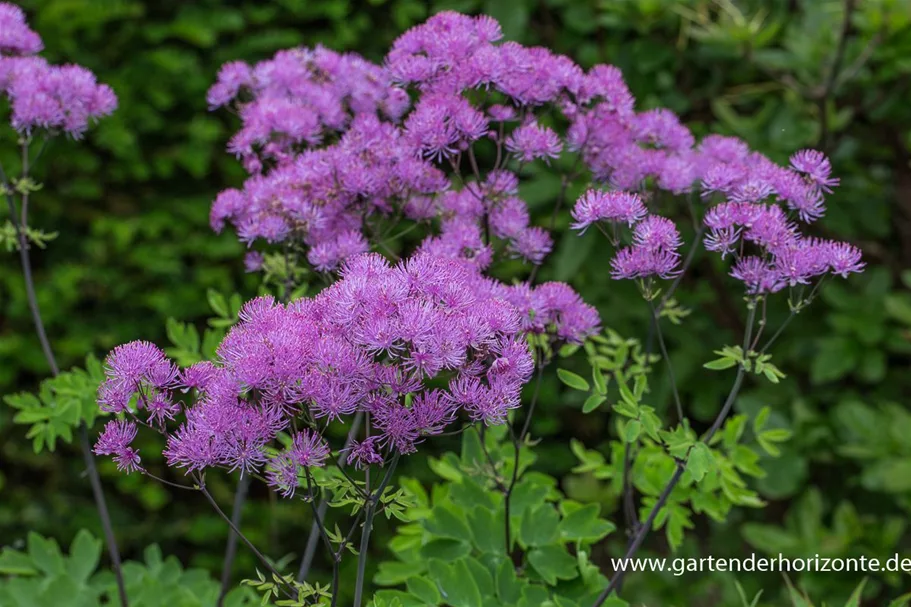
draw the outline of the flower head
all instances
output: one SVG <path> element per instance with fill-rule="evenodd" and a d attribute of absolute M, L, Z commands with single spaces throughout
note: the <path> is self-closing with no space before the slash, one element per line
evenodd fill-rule
<path fill-rule="evenodd" d="M 574 229 L 584 231 L 591 225 L 603 220 L 614 223 L 623 223 L 631 226 L 646 217 L 647 211 L 639 195 L 634 193 L 614 191 L 608 192 L 591 189 L 584 193 L 576 203 L 572 211 L 572 216 L 575 222 L 570 226 Z"/>
<path fill-rule="evenodd" d="M 130 446 L 137 434 L 137 429 L 134 423 L 126 421 L 114 420 L 108 422 L 98 439 L 93 450 L 96 455 L 112 455 L 118 469 L 128 473 L 141 470 L 139 452 Z"/>
<path fill-rule="evenodd" d="M 0 55 L 33 55 L 43 50 L 43 44 L 38 34 L 30 29 L 27 25 L 24 12 L 17 6 L 7 3 L 0 3 Z"/>

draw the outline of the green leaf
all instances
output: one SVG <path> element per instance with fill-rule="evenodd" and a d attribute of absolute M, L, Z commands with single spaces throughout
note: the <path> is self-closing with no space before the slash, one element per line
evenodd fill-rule
<path fill-rule="evenodd" d="M 424 523 L 425 528 L 432 534 L 442 538 L 449 538 L 464 541 L 469 540 L 472 536 L 470 528 L 464 519 L 447 508 L 439 505 L 433 508 L 431 515 Z"/>
<path fill-rule="evenodd" d="M 756 607 L 764 591 L 761 590 L 755 595 L 752 601 L 748 601 L 746 594 L 744 590 L 739 582 L 735 580 L 734 584 L 742 603 L 742 607 Z"/>
<path fill-rule="evenodd" d="M 889 607 L 908 607 L 909 603 L 911 603 L 911 593 L 906 593 L 889 603 Z"/>
<path fill-rule="evenodd" d="M 64 570 L 64 561 L 58 545 L 54 540 L 44 538 L 34 532 L 29 532 L 27 539 L 27 544 L 28 554 L 39 569 L 49 575 L 61 574 Z"/>
<path fill-rule="evenodd" d="M 518 517 L 522 516 L 526 511 L 544 502 L 550 492 L 549 488 L 530 478 L 526 477 L 519 482 L 513 491 L 511 502 L 511 511 L 513 516 Z"/>
<path fill-rule="evenodd" d="M 789 595 L 792 602 L 793 607 L 814 607 L 812 603 L 795 589 L 787 576 L 784 577 L 789 591 Z"/>
<path fill-rule="evenodd" d="M 775 373 L 773 369 L 767 367 L 763 369 L 763 374 L 771 383 L 776 384 L 780 383 L 780 379 L 779 375 Z"/>
<path fill-rule="evenodd" d="M 618 386 L 621 397 L 624 402 L 634 409 L 638 410 L 639 404 L 639 399 L 636 398 L 632 391 L 627 387 L 625 383 L 621 381 L 622 382 L 618 382 Z"/>
<path fill-rule="evenodd" d="M 500 554 L 505 554 L 504 537 L 502 531 L 504 525 L 503 521 L 504 511 L 499 508 L 495 511 L 480 505 L 472 510 L 468 517 L 468 523 L 471 529 L 474 543 L 481 553 Z"/>
<path fill-rule="evenodd" d="M 517 577 L 514 567 L 510 559 L 505 559 L 497 570 L 496 577 L 497 596 L 504 605 L 512 605 L 517 604 L 521 596 L 523 584 Z"/>
<path fill-rule="evenodd" d="M 606 397 L 599 394 L 593 394 L 588 397 L 584 403 L 582 408 L 582 412 L 586 414 L 591 412 L 597 409 L 607 400 Z"/>
<path fill-rule="evenodd" d="M 659 431 L 661 427 L 661 421 L 650 407 L 643 407 L 639 419 L 647 435 L 655 441 L 660 441 L 660 436 Z"/>
<path fill-rule="evenodd" d="M 777 442 L 784 442 L 790 439 L 793 434 L 790 430 L 779 428 L 781 429 L 773 429 L 762 432 L 760 436 L 766 441 Z"/>
<path fill-rule="evenodd" d="M 230 313 L 228 303 L 224 295 L 211 288 L 207 290 L 207 299 L 211 309 L 221 318 L 230 318 Z"/>
<path fill-rule="evenodd" d="M 80 587 L 75 580 L 65 575 L 58 575 L 50 577 L 47 585 L 41 594 L 44 604 L 51 605 L 73 605 L 86 604 L 78 599 L 74 601 L 74 597 L 78 597 L 82 594 Z"/>
<path fill-rule="evenodd" d="M 0 574 L 17 576 L 20 575 L 34 575 L 38 573 L 37 567 L 34 561 L 26 554 L 7 547 L 0 550 Z"/>
<path fill-rule="evenodd" d="M 595 387 L 596 392 L 601 395 L 606 395 L 607 391 L 607 379 L 598 365 L 594 365 L 592 368 L 593 383 Z"/>
<path fill-rule="evenodd" d="M 861 485 L 869 491 L 879 491 L 888 493 L 901 494 L 911 491 L 911 458 L 904 458 L 886 457 L 870 463 L 863 471 L 861 475 Z"/>
<path fill-rule="evenodd" d="M 461 462 L 463 466 L 470 468 L 482 465 L 490 467 L 485 457 L 478 432 L 470 430 L 463 432 L 461 454 Z"/>
<path fill-rule="evenodd" d="M 636 405 L 631 405 L 625 401 L 621 401 L 616 403 L 611 408 L 618 413 L 626 417 L 635 418 L 639 418 L 639 410 Z"/>
<path fill-rule="evenodd" d="M 609 521 L 598 518 L 600 509 L 597 504 L 588 504 L 571 512 L 562 519 L 559 526 L 559 531 L 561 539 L 569 541 L 583 541 L 593 543 L 601 539 L 616 529 L 615 525 Z"/>
<path fill-rule="evenodd" d="M 625 425 L 624 432 L 624 439 L 626 443 L 633 443 L 637 441 L 642 429 L 642 424 L 637 420 L 631 420 Z"/>
<path fill-rule="evenodd" d="M 102 553 L 102 540 L 94 538 L 87 530 L 79 530 L 70 548 L 69 558 L 67 562 L 67 569 L 72 577 L 78 582 L 83 583 L 87 581 L 97 568 Z"/>
<path fill-rule="evenodd" d="M 444 538 L 440 539 L 434 539 L 421 547 L 420 553 L 423 558 L 437 558 L 446 561 L 452 561 L 467 555 L 472 551 L 467 541 Z"/>
<path fill-rule="evenodd" d="M 845 607 L 860 607 L 860 603 L 862 596 L 863 589 L 867 582 L 867 578 L 864 578 L 854 591 L 845 605 Z"/>
<path fill-rule="evenodd" d="M 559 379 L 566 385 L 574 389 L 582 391 L 588 391 L 590 387 L 587 381 L 579 375 L 564 369 L 558 369 L 557 372 Z"/>
<path fill-rule="evenodd" d="M 554 545 L 549 545 L 533 549 L 528 555 L 529 562 L 533 567 L 550 586 L 556 584 L 558 579 L 569 580 L 578 576 L 576 561 L 562 546 Z"/>
<path fill-rule="evenodd" d="M 767 406 L 761 409 L 754 419 L 753 424 L 753 428 L 754 434 L 759 435 L 766 424 L 771 413 L 771 409 Z"/>
<path fill-rule="evenodd" d="M 714 370 L 723 370 L 731 368 L 735 366 L 738 361 L 732 358 L 724 357 L 709 362 L 704 364 L 703 367 L 707 369 Z"/>
<path fill-rule="evenodd" d="M 406 587 L 409 592 L 424 601 L 429 605 L 439 605 L 442 601 L 442 597 L 436 585 L 429 580 L 423 577 L 419 577 L 415 576 L 410 578 L 406 582 Z"/>
<path fill-rule="evenodd" d="M 557 535 L 559 523 L 559 516 L 555 508 L 548 503 L 544 503 L 526 511 L 520 527 L 519 538 L 525 546 L 541 546 L 553 542 Z"/>
<path fill-rule="evenodd" d="M 417 559 L 416 561 L 407 563 L 396 561 L 384 561 L 379 564 L 378 571 L 373 580 L 377 585 L 384 586 L 395 586 L 403 583 L 413 576 L 421 573 L 426 569 L 427 561 L 423 559 Z"/>
<path fill-rule="evenodd" d="M 550 592 L 543 586 L 536 584 L 527 584 L 523 589 L 521 599 L 517 607 L 539 607 L 547 604 L 550 600 Z"/>
<path fill-rule="evenodd" d="M 700 441 L 695 444 L 690 452 L 687 462 L 686 468 L 696 482 L 700 482 L 714 464 L 714 458 L 710 448 Z"/>
<path fill-rule="evenodd" d="M 482 604 L 482 598 L 479 589 L 464 560 L 460 560 L 450 565 L 436 559 L 431 559 L 429 566 L 430 575 L 437 583 L 448 605 L 455 607 L 477 607 Z"/>
<path fill-rule="evenodd" d="M 444 459 L 440 458 L 429 457 L 427 461 L 429 466 L 433 472 L 442 478 L 449 481 L 457 482 L 462 479 L 462 472 L 455 466 Z"/>
<path fill-rule="evenodd" d="M 495 593 L 494 577 L 489 568 L 475 558 L 468 557 L 463 560 L 472 577 L 477 585 L 482 596 L 489 597 Z"/>

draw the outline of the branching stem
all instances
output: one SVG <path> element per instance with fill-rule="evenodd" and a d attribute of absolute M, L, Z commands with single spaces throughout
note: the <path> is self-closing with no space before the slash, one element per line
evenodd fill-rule
<path fill-rule="evenodd" d="M 643 543 L 660 511 L 665 505 L 670 495 L 679 482 L 686 468 L 689 455 L 689 450 L 685 457 L 676 461 L 676 469 L 644 521 L 639 527 L 628 548 L 624 558 L 628 561 L 634 556 Z M 723 424 L 729 413 L 741 389 L 745 373 L 744 367 L 739 365 L 734 383 L 722 408 L 702 442 L 708 444 Z M 614 576 L 596 600 L 591 607 L 601 607 L 623 580 L 624 570 L 615 572 Z M 743 342 L 744 351 L 749 346 L 756 313 L 756 306 L 755 301 L 751 301 L 749 305 L 748 319 Z"/>

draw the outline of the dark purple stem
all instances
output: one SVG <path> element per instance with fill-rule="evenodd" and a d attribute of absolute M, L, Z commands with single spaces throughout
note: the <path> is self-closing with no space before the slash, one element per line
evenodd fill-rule
<path fill-rule="evenodd" d="M 27 233 L 27 207 L 23 204 L 21 223 L 17 211 L 12 188 L 1 165 L 0 168 L 0 183 L 5 189 L 10 216 L 17 237 L 21 265 L 24 277 L 28 303 L 32 318 L 44 355 L 54 377 L 59 376 L 59 369 L 45 329 L 36 294 L 29 252 Z M 100 518 L 118 589 L 118 593 L 122 607 L 129 605 L 121 569 L 121 558 L 101 482 L 89 441 L 87 426 L 83 420 L 79 428 L 79 440 L 96 507 Z M 23 176 L 27 177 L 29 168 L 27 150 L 25 150 L 22 170 Z"/>

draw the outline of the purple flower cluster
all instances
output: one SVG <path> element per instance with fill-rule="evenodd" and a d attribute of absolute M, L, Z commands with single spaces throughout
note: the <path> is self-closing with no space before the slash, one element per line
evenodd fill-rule
<path fill-rule="evenodd" d="M 159 348 L 150 342 L 135 341 L 115 348 L 105 360 L 106 373 L 111 378 L 100 386 L 98 402 L 102 410 L 112 413 L 121 413 L 133 409 L 142 409 L 148 412 L 149 422 L 161 426 L 168 420 L 172 420 L 179 411 L 179 407 L 172 398 L 171 391 L 178 383 L 178 369 L 164 354 Z"/>
<path fill-rule="evenodd" d="M 485 229 L 505 243 L 508 251 L 514 256 L 540 264 L 552 248 L 552 241 L 549 234 L 541 228 L 531 225 L 527 205 L 518 196 L 519 177 L 514 173 L 506 170 L 496 170 L 489 173 L 482 183 L 473 182 L 458 190 L 448 190 L 436 196 L 429 206 L 430 212 L 442 217 L 440 235 L 428 237 L 421 245 L 421 250 L 438 256 L 451 257 L 466 260 L 483 270 L 493 261 L 494 252 L 491 245 L 485 242 Z"/>
<path fill-rule="evenodd" d="M 532 334 L 547 336 L 556 343 L 568 343 L 581 344 L 587 338 L 598 333 L 600 329 L 600 318 L 596 309 L 585 303 L 577 293 L 565 283 L 547 282 L 533 288 L 526 283 L 504 288 L 503 293 L 505 298 L 518 308 L 522 314 L 523 329 Z"/>
<path fill-rule="evenodd" d="M 523 163 L 558 158 L 566 146 L 562 136 L 541 121 L 546 107 L 570 104 L 582 84 L 583 71 L 567 57 L 554 54 L 543 48 L 528 48 L 513 42 L 498 43 L 502 35 L 498 22 L 487 16 L 472 17 L 445 10 L 405 33 L 394 42 L 385 64 L 395 83 L 414 89 L 417 97 L 414 107 L 404 120 L 405 141 L 411 145 L 413 154 L 449 165 L 453 172 L 453 185 L 433 204 L 442 220 L 440 234 L 428 236 L 421 250 L 468 259 L 482 268 L 490 264 L 496 251 L 492 237 L 502 240 L 509 255 L 540 265 L 552 248 L 552 239 L 544 229 L 531 225 L 526 203 L 518 196 L 519 170 Z M 477 164 L 474 146 L 491 145 L 496 149 L 497 162 L 485 174 Z M 462 175 L 461 166 L 470 165 L 470 178 Z M 514 169 L 509 166 L 510 157 L 519 163 Z M 485 101 L 478 101 L 480 91 Z"/>
<path fill-rule="evenodd" d="M 592 225 L 601 222 L 618 225 L 623 224 L 631 226 L 644 219 L 648 212 L 639 194 L 620 191 L 614 191 L 608 192 L 592 189 L 586 192 L 578 199 L 571 213 L 575 221 L 570 227 L 583 232 Z"/>
<path fill-rule="evenodd" d="M 707 229 L 704 241 L 707 249 L 736 259 L 731 275 L 745 283 L 749 294 L 773 293 L 787 286 L 806 285 L 813 279 L 829 273 L 845 277 L 849 273 L 862 271 L 861 252 L 850 244 L 803 237 L 796 220 L 809 224 L 824 214 L 824 198 L 840 181 L 831 175 L 831 162 L 819 151 L 803 150 L 791 156 L 789 167 L 779 166 L 761 154 L 751 151 L 740 139 L 711 135 L 694 148 L 691 139 L 677 132 L 674 122 L 661 113 L 648 112 L 649 120 L 664 124 L 663 129 L 645 129 L 650 132 L 677 133 L 670 144 L 666 137 L 653 137 L 653 149 L 670 158 L 670 154 L 684 155 L 692 168 L 687 189 L 695 185 L 705 201 L 722 200 L 708 208 L 703 221 Z M 671 221 L 650 213 L 641 196 L 635 192 L 590 190 L 579 198 L 572 212 L 574 229 L 583 231 L 592 225 L 599 225 L 618 247 L 622 227 L 632 227 L 632 245 L 620 249 L 612 260 L 612 276 L 617 279 L 649 277 L 670 278 L 679 272 L 681 236 Z M 607 105 L 619 123 L 630 107 L 627 103 L 630 99 L 618 82 L 614 92 L 617 99 Z M 655 187 L 663 189 L 661 174 L 655 173 Z M 642 126 L 641 117 L 630 118 L 631 114 L 625 117 Z M 646 177 L 640 177 L 633 186 L 640 187 Z"/>
<path fill-rule="evenodd" d="M 283 305 L 266 296 L 250 301 L 218 349 L 218 359 L 177 370 L 155 346 L 139 341 L 116 348 L 106 361 L 107 379 L 100 389 L 99 404 L 107 411 L 125 412 L 130 422 L 110 421 L 96 449 L 125 461 L 123 469 L 137 469 L 139 455 L 130 450 L 131 426 L 146 411 L 149 425 L 167 431 L 161 421 L 172 418 L 182 409 L 184 420 L 168 437 L 164 455 L 170 465 L 196 472 L 213 466 L 250 471 L 266 468 L 270 484 L 288 496 L 294 491 L 301 468 L 323 465 L 331 451 L 316 429 L 361 411 L 369 412 L 376 434 L 353 446 L 347 457 L 361 467 L 381 462 L 389 453 L 411 453 L 425 436 L 437 434 L 460 414 L 488 424 L 502 423 L 508 411 L 519 405 L 520 388 L 527 382 L 535 366 L 526 341 L 521 313 L 508 300 L 513 291 L 458 261 L 420 255 L 392 267 L 376 253 L 352 257 L 342 268 L 341 279 L 315 297 Z M 569 338 L 579 338 L 597 324 L 597 314 L 586 308 L 567 287 L 539 287 L 537 323 L 549 321 Z M 195 390 L 193 403 L 161 413 L 157 401 L 174 403 L 177 390 Z M 269 454 L 282 432 L 291 434 L 289 446 L 274 457 Z"/>
<path fill-rule="evenodd" d="M 618 190 L 641 192 L 647 189 L 659 189 L 675 194 L 688 193 L 698 183 L 704 196 L 718 192 L 735 201 L 756 202 L 774 195 L 805 222 L 817 220 L 824 212 L 823 193 L 829 193 L 839 180 L 830 177 L 831 165 L 821 152 L 806 150 L 794 155 L 788 168 L 778 166 L 761 154 L 751 151 L 745 143 L 733 137 L 709 135 L 697 147 L 694 137 L 673 112 L 660 108 L 637 113 L 634 108 L 635 102 L 619 70 L 611 66 L 598 65 L 586 74 L 575 105 L 564 109 L 571 120 L 567 135 L 568 147 L 579 151 L 597 180 L 607 182 Z"/>
<path fill-rule="evenodd" d="M 812 279 L 828 274 L 844 277 L 864 269 L 860 250 L 850 244 L 803 236 L 795 219 L 805 223 L 813 222 L 824 214 L 824 195 L 838 185 L 839 180 L 831 176 L 831 163 L 822 153 L 814 150 L 802 150 L 791 156 L 789 167 L 779 166 L 760 154 L 750 151 L 744 143 L 733 138 L 709 137 L 700 144 L 700 153 L 704 170 L 701 186 L 702 197 L 721 197 L 723 201 L 710 208 L 703 219 L 708 230 L 705 239 L 706 249 L 736 258 L 731 275 L 744 283 L 749 294 L 772 293 L 786 287 L 809 284 Z"/>
<path fill-rule="evenodd" d="M 811 279 L 830 274 L 846 277 L 850 273 L 861 272 L 864 267 L 859 249 L 847 243 L 802 236 L 796 225 L 779 206 L 737 202 L 724 202 L 710 209 L 704 221 L 711 231 L 706 238 L 706 248 L 734 256 L 735 260 L 731 275 L 745 284 L 748 293 L 755 294 L 777 292 L 785 287 L 810 284 Z M 747 254 L 746 245 L 750 245 L 755 254 Z"/>
<path fill-rule="evenodd" d="M 217 81 L 209 90 L 207 97 L 211 109 L 234 103 L 242 122 L 242 127 L 229 142 L 228 149 L 242 159 L 247 170 L 252 173 L 260 173 L 267 161 L 280 165 L 293 160 L 298 152 L 317 145 L 334 134 L 345 131 L 353 118 L 360 116 L 383 116 L 396 121 L 410 105 L 405 91 L 390 86 L 388 76 L 383 69 L 352 53 L 340 54 L 318 45 L 315 49 L 297 48 L 278 52 L 272 59 L 251 66 L 239 61 L 227 63 L 220 70 Z"/>
<path fill-rule="evenodd" d="M 583 71 L 568 57 L 556 55 L 541 47 L 528 48 L 514 42 L 494 44 L 503 37 L 499 22 L 488 16 L 471 17 L 448 10 L 433 16 L 426 22 L 409 30 L 396 40 L 386 60 L 386 65 L 395 82 L 431 93 L 425 100 L 432 100 L 434 95 L 456 96 L 469 89 L 482 89 L 501 94 L 509 104 L 499 102 L 496 110 L 501 116 L 491 118 L 503 120 L 512 115 L 506 105 L 521 108 L 539 106 L 557 101 L 567 93 L 576 94 L 582 85 Z"/>
<path fill-rule="evenodd" d="M 680 236 L 675 224 L 669 219 L 651 214 L 633 227 L 633 244 L 618 251 L 611 263 L 613 279 L 645 278 L 654 276 L 664 279 L 671 278 L 679 273 L 680 256 L 677 251 L 681 245 Z"/>
<path fill-rule="evenodd" d="M 579 103 L 568 111 L 571 121 L 567 136 L 569 146 L 582 154 L 582 158 L 597 180 L 608 182 L 619 190 L 640 191 L 650 178 L 659 187 L 677 194 L 688 191 L 698 176 L 698 167 L 692 149 L 694 137 L 673 112 L 665 109 L 654 109 L 639 113 L 634 110 L 635 101 L 624 81 L 621 72 L 613 66 L 597 65 L 586 74 L 578 97 Z"/>
<path fill-rule="evenodd" d="M 211 210 L 210 218 L 213 229 L 220 231 L 227 221 L 233 224 L 241 240 L 248 243 L 261 239 L 271 243 L 295 240 L 308 246 L 308 260 L 319 271 L 335 270 L 341 260 L 369 250 L 364 232 L 366 217 L 390 213 L 398 207 L 418 208 L 425 197 L 445 189 L 449 184 L 441 171 L 428 162 L 409 154 L 401 143 L 402 133 L 390 123 L 381 122 L 376 116 L 361 115 L 352 121 L 349 128 L 336 143 L 321 149 L 308 150 L 265 174 L 249 177 L 242 190 L 228 189 L 219 194 Z M 415 197 L 420 201 L 416 205 L 408 203 Z"/>
<path fill-rule="evenodd" d="M 119 470 L 130 473 L 141 469 L 141 461 L 138 451 L 130 446 L 137 435 L 137 427 L 133 422 L 115 420 L 107 423 L 93 450 L 96 455 L 111 455 Z"/>
<path fill-rule="evenodd" d="M 61 130 L 77 138 L 83 134 L 91 121 L 110 114 L 116 109 L 117 99 L 110 87 L 98 83 L 93 73 L 85 68 L 75 65 L 53 66 L 34 54 L 43 49 L 41 38 L 26 25 L 24 13 L 18 7 L 0 2 L 0 94 L 8 97 L 11 108 L 11 124 L 16 130 L 30 134 L 36 129 Z"/>
<path fill-rule="evenodd" d="M 343 259 L 364 251 L 380 237 L 369 227 L 382 217 L 401 217 L 436 226 L 420 250 L 469 260 L 479 267 L 488 267 L 498 250 L 538 265 L 553 248 L 549 233 L 531 224 L 526 203 L 518 196 L 518 170 L 524 163 L 557 158 L 567 146 L 562 136 L 541 120 L 551 107 L 573 107 L 584 82 L 584 73 L 568 58 L 514 43 L 500 43 L 500 26 L 490 17 L 470 17 L 446 11 L 405 33 L 396 41 L 381 68 L 352 55 L 337 55 L 324 49 L 287 51 L 253 67 L 240 63 L 226 63 L 209 93 L 210 106 L 236 103 L 243 125 L 229 145 L 254 174 L 241 190 L 223 191 L 212 207 L 212 225 L 218 230 L 229 220 L 247 244 L 259 239 L 271 243 L 289 240 L 305 245 L 310 264 L 320 270 L 335 270 Z M 481 170 L 473 147 L 484 145 L 496 150 L 497 162 Z M 485 102 L 478 101 L 478 92 L 485 92 Z"/>
<path fill-rule="evenodd" d="M 619 249 L 611 262 L 612 277 L 616 279 L 627 279 L 652 277 L 671 278 L 679 272 L 681 238 L 676 226 L 671 220 L 655 215 L 649 215 L 648 210 L 641 197 L 635 193 L 620 191 L 604 191 L 592 189 L 584 193 L 577 201 L 571 213 L 574 220 L 570 227 L 583 232 L 592 225 L 598 226 Z M 620 248 L 621 232 L 624 228 L 632 228 L 632 245 Z"/>

